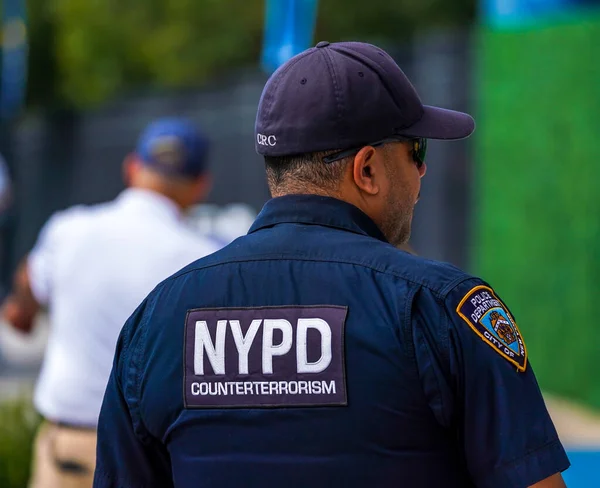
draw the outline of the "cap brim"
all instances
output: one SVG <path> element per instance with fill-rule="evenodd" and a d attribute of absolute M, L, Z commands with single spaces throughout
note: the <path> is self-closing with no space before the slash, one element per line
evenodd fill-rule
<path fill-rule="evenodd" d="M 398 132 L 399 135 L 414 137 L 420 137 L 429 139 L 456 140 L 465 138 L 472 134 L 475 128 L 475 120 L 468 114 L 451 110 L 430 106 L 424 106 L 424 112 L 422 118 L 415 124 Z"/>

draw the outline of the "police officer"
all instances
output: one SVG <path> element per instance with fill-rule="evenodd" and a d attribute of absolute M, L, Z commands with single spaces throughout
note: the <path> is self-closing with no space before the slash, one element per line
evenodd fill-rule
<path fill-rule="evenodd" d="M 475 124 L 469 115 L 423 105 L 412 85 L 388 54 L 369 43 L 321 43 L 293 58 L 271 76 L 261 96 L 256 123 L 256 150 L 265 157 L 267 177 L 274 198 L 267 202 L 249 232 L 224 249 L 189 266 L 159 285 L 130 317 L 121 335 L 100 418 L 95 488 L 140 487 L 333 487 L 556 488 L 564 486 L 560 473 L 570 465 L 545 406 L 528 359 L 525 344 L 512 314 L 489 284 L 450 265 L 422 259 L 396 248 L 407 241 L 425 167 L 426 139 L 459 139 L 471 135 Z"/>
<path fill-rule="evenodd" d="M 192 232 L 183 222 L 183 211 L 206 196 L 210 181 L 207 165 L 208 140 L 188 120 L 166 118 L 152 123 L 141 136 L 136 150 L 126 158 L 124 166 L 128 187 L 112 202 L 90 206 L 76 206 L 53 215 L 43 228 L 36 244 L 17 273 L 14 289 L 2 307 L 3 320 L 25 333 L 31 330 L 35 316 L 41 306 L 48 306 L 50 324 L 48 344 L 35 390 L 34 405 L 44 418 L 36 440 L 31 488 L 83 488 L 92 486 L 96 448 L 96 426 L 120 328 L 139 303 L 160 281 L 187 264 L 218 249 L 216 242 Z"/>

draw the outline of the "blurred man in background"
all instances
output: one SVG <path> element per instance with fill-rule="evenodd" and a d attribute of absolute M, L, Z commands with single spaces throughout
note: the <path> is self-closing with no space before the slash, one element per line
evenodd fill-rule
<path fill-rule="evenodd" d="M 112 363 L 116 341 L 122 325 L 138 304 L 160 281 L 187 264 L 216 250 L 216 242 L 192 232 L 184 223 L 183 212 L 206 197 L 210 187 L 210 178 L 207 168 L 208 141 L 191 123 L 180 119 L 162 119 L 150 125 L 141 136 L 136 151 L 126 158 L 123 168 L 127 188 L 114 201 L 94 206 L 78 206 L 56 213 L 44 226 L 33 249 L 16 272 L 13 289 L 2 306 L 3 319 L 20 331 L 30 332 L 39 307 L 49 307 L 50 334 L 42 368 L 35 390 L 34 404 L 44 419 L 36 440 L 31 488 L 91 487 L 95 463 L 96 427 L 102 399 Z"/>

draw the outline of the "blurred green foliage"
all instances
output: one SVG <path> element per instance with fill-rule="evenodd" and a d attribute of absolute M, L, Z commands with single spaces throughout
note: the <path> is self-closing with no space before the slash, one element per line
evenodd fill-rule
<path fill-rule="evenodd" d="M 598 131 L 600 124 L 600 66 L 596 48 L 600 42 L 600 15 L 577 18 L 564 17 L 557 23 L 524 30 L 505 31 L 483 30 L 480 38 L 481 46 L 477 144 L 478 148 L 476 202 L 476 272 L 491 283 L 511 308 L 521 329 L 542 388 L 600 407 L 599 356 L 600 330 L 595 321 L 600 269 L 600 193 L 597 188 L 600 177 Z"/>
<path fill-rule="evenodd" d="M 34 410 L 29 396 L 24 396 L 20 399 L 0 403 L 0 488 L 23 488 L 27 486 L 30 472 L 34 438 L 41 419 Z"/>
<path fill-rule="evenodd" d="M 77 106 L 93 105 L 126 90 L 145 88 L 179 88 L 196 86 L 226 70 L 240 66 L 258 64 L 263 34 L 265 0 L 28 0 L 30 44 L 29 102 L 35 104 L 69 104 Z M 418 30 L 434 27 L 469 23 L 474 15 L 476 0 L 418 0 L 368 0 L 320 0 L 316 38 L 334 41 L 346 39 L 401 42 L 406 40 Z"/>

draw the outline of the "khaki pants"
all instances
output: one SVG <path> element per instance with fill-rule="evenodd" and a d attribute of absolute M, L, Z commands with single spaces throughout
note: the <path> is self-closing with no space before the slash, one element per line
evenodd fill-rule
<path fill-rule="evenodd" d="M 28 488 L 92 488 L 96 457 L 96 431 L 60 426 L 45 420 L 40 427 L 35 440 L 32 475 Z"/>

